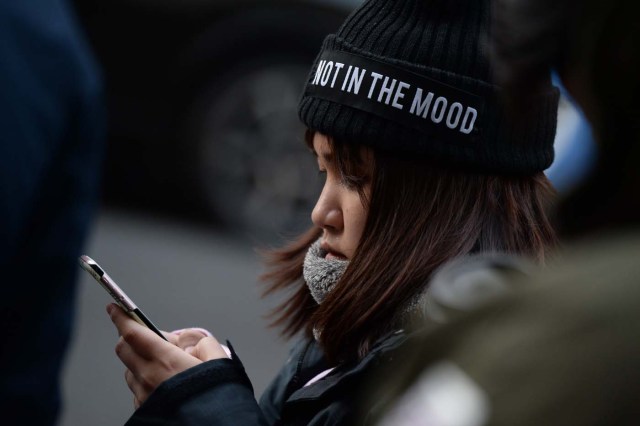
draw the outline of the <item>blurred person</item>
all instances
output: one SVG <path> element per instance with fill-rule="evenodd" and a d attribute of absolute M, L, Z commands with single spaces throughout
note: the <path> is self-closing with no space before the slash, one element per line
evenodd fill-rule
<path fill-rule="evenodd" d="M 75 296 L 74 285 L 80 248 L 85 238 L 97 196 L 104 119 L 99 75 L 68 4 L 60 0 L 13 1 L 1 0 L 0 6 L 0 272 L 3 283 L 3 294 L 0 303 L 0 323 L 5 339 L 0 349 L 0 422 L 4 424 L 50 425 L 55 423 L 61 406 L 59 377 L 72 326 Z"/>
<path fill-rule="evenodd" d="M 390 354 L 406 340 L 405 325 L 419 312 L 433 273 L 450 260 L 485 253 L 528 256 L 543 263 L 556 239 L 545 212 L 553 192 L 542 171 L 552 162 L 558 94 L 549 81 L 541 85 L 526 120 L 509 125 L 497 100 L 500 91 L 491 81 L 491 66 L 486 56 L 490 3 L 486 0 L 408 0 L 396 1 L 368 0 L 351 15 L 335 35 L 328 36 L 314 64 L 299 107 L 299 115 L 308 128 L 306 142 L 316 157 L 325 184 L 311 216 L 314 226 L 289 246 L 267 253 L 266 293 L 285 292 L 289 297 L 274 311 L 274 323 L 287 337 L 302 335 L 281 371 L 257 403 L 248 377 L 232 347 L 230 357 L 216 340 L 194 329 L 168 334 L 169 344 L 131 319 L 113 303 L 107 309 L 121 336 L 115 350 L 126 367 L 125 378 L 134 396 L 135 412 L 127 425 L 160 424 L 306 425 L 313 424 L 352 424 L 354 403 L 363 379 L 373 366 L 390 362 Z"/>
<path fill-rule="evenodd" d="M 563 201 L 558 216 L 561 231 L 567 238 L 596 232 L 630 227 L 635 228 L 640 212 L 640 198 L 633 196 L 640 187 L 637 163 L 637 139 L 640 122 L 636 100 L 639 89 L 637 50 L 633 47 L 639 31 L 625 12 L 633 13 L 638 10 L 633 2 L 620 0 L 603 4 L 592 1 L 580 2 L 563 1 L 551 3 L 546 1 L 535 2 L 506 0 L 499 3 L 495 39 L 495 48 L 499 66 L 497 70 L 500 79 L 510 90 L 512 99 L 529 97 L 528 88 L 550 67 L 556 69 L 564 85 L 589 120 L 598 143 L 598 158 L 595 166 L 585 182 Z M 515 28 L 510 20 L 528 23 L 521 28 Z"/>
<path fill-rule="evenodd" d="M 515 111 L 524 111 L 521 102 L 530 99 L 529 89 L 552 68 L 556 68 L 568 90 L 591 122 L 599 147 L 597 165 L 587 181 L 559 205 L 558 220 L 565 244 L 559 261 L 549 269 L 519 282 L 522 289 L 458 318 L 447 325 L 419 337 L 406 347 L 405 366 L 383 375 L 387 392 L 376 417 L 381 425 L 413 425 L 420 424 L 458 426 L 505 425 L 571 425 L 582 426 L 637 425 L 640 411 L 637 399 L 640 392 L 640 176 L 640 117 L 637 99 L 640 93 L 640 30 L 635 21 L 640 12 L 640 4 L 630 0 L 595 1 L 555 0 L 498 1 L 495 10 L 495 52 L 500 79 L 510 90 Z"/>

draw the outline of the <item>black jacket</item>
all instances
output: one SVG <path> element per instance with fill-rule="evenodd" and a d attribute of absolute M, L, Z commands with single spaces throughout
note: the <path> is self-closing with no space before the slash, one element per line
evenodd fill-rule
<path fill-rule="evenodd" d="M 292 350 L 291 357 L 271 384 L 265 391 L 259 404 L 254 397 L 251 384 L 239 359 L 232 349 L 232 358 L 210 361 L 190 369 L 164 382 L 134 414 L 127 422 L 126 426 L 161 425 L 232 425 L 236 426 L 275 425 L 283 426 L 304 425 L 353 425 L 355 416 L 362 417 L 356 411 L 360 388 L 372 369 L 378 365 L 390 361 L 394 352 L 406 339 L 405 333 L 397 332 L 379 341 L 361 361 L 339 366 L 325 377 L 309 386 L 304 386 L 308 381 L 329 368 L 316 341 L 302 340 Z"/>

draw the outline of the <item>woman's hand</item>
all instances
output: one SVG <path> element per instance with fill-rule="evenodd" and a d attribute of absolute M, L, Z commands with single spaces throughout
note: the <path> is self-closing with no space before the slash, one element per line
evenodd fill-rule
<path fill-rule="evenodd" d="M 164 333 L 169 342 L 163 340 L 152 331 L 133 320 L 120 308 L 114 304 L 109 304 L 107 310 L 121 337 L 116 345 L 116 354 L 127 368 L 125 372 L 125 379 L 134 396 L 134 405 L 137 409 L 161 383 L 179 373 L 206 361 L 222 358 L 227 358 L 227 354 L 214 337 L 208 336 L 196 329 L 185 330 L 178 334 Z"/>

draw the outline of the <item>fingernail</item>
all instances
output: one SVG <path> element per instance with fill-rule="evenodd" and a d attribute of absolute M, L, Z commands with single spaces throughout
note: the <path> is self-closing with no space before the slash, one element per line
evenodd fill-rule
<path fill-rule="evenodd" d="M 109 315 L 111 314 L 114 308 L 113 303 L 112 305 L 111 303 L 107 305 L 106 310 Z"/>

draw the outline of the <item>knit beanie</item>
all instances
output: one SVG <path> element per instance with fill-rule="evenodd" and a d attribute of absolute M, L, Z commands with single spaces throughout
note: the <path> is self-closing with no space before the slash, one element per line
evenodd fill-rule
<path fill-rule="evenodd" d="M 363 144 L 379 150 L 425 157 L 442 166 L 495 174 L 532 174 L 546 169 L 553 161 L 553 141 L 555 137 L 559 91 L 548 82 L 531 98 L 526 118 L 516 121 L 510 119 L 501 100 L 501 90 L 492 81 L 492 71 L 488 53 L 491 18 L 491 2 L 487 0 L 367 0 L 349 16 L 336 33 L 327 37 L 314 63 L 299 105 L 299 117 L 308 128 L 348 143 Z"/>

